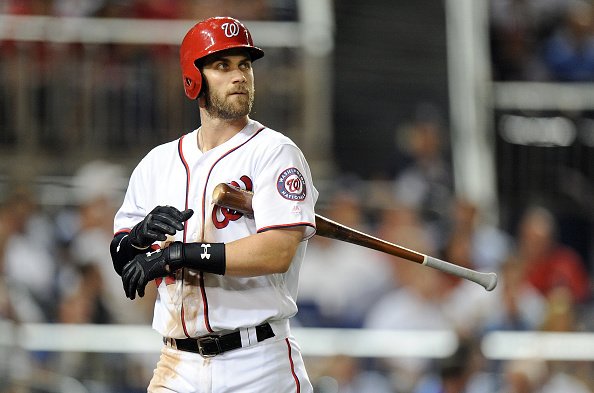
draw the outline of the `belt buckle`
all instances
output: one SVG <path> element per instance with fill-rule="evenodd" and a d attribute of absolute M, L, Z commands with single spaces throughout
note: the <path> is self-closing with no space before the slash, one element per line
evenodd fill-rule
<path fill-rule="evenodd" d="M 219 341 L 219 337 L 213 336 L 206 336 L 197 339 L 198 347 L 198 352 L 202 357 L 207 358 L 213 357 L 223 352 L 220 345 Z M 214 353 L 206 353 L 205 354 L 203 345 L 206 344 L 206 345 L 210 344 L 215 342 L 217 351 Z"/>

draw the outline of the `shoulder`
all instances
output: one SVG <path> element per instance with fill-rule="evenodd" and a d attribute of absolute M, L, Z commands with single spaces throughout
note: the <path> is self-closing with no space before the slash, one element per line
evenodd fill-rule
<path fill-rule="evenodd" d="M 163 143 L 152 148 L 144 157 L 141 161 L 147 161 L 160 160 L 167 159 L 171 157 L 175 159 L 179 156 L 179 150 L 180 140 L 188 138 L 196 132 L 195 130 L 176 139 Z"/>
<path fill-rule="evenodd" d="M 145 158 L 152 158 L 157 157 L 161 158 L 165 155 L 178 154 L 178 151 L 180 140 L 186 137 L 191 134 L 186 134 L 179 138 L 164 143 L 156 146 L 149 151 Z"/>
<path fill-rule="evenodd" d="M 260 163 L 266 166 L 271 162 L 282 161 L 300 162 L 305 163 L 306 159 L 304 154 L 294 141 L 282 133 L 272 129 L 262 126 L 261 127 L 253 139 L 254 145 L 252 148 Z"/>
<path fill-rule="evenodd" d="M 141 159 L 136 168 L 135 172 L 142 171 L 153 171 L 157 167 L 163 167 L 168 162 L 178 161 L 180 158 L 179 146 L 182 139 L 187 138 L 196 131 L 184 135 L 179 138 L 161 144 L 154 147 Z"/>
<path fill-rule="evenodd" d="M 280 132 L 265 126 L 258 122 L 252 120 L 252 126 L 257 134 L 254 138 L 256 139 L 259 145 L 264 144 L 269 147 L 272 146 L 277 146 L 288 145 L 292 146 L 297 147 L 297 146 L 289 137 L 284 134 Z"/>

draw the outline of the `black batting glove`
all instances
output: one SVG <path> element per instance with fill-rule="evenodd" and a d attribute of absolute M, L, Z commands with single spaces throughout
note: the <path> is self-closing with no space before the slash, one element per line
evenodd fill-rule
<path fill-rule="evenodd" d="M 189 219 L 193 214 L 193 210 L 189 209 L 182 212 L 171 206 L 157 206 L 140 222 L 133 227 L 129 235 L 130 244 L 139 249 L 146 249 L 156 241 L 164 241 L 168 237 L 165 235 L 175 235 L 176 231 L 183 230 L 184 226 L 183 223 Z"/>
<path fill-rule="evenodd" d="M 139 297 L 143 297 L 145 292 L 146 285 L 151 281 L 157 278 L 165 276 L 173 272 L 169 265 L 180 266 L 183 259 L 183 243 L 179 242 L 174 242 L 168 247 L 163 249 L 136 255 L 133 259 L 124 266 L 122 273 L 122 280 L 124 289 L 127 297 L 133 300 L 138 292 Z"/>

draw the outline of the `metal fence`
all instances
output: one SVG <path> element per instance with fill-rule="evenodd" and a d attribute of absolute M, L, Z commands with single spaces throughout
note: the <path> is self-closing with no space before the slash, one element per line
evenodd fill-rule
<path fill-rule="evenodd" d="M 144 390 L 156 362 L 162 344 L 159 335 L 148 326 L 126 325 L 93 325 L 27 324 L 16 326 L 9 323 L 0 323 L 0 348 L 5 356 L 0 356 L 0 392 L 4 386 L 27 388 L 37 392 L 139 392 Z M 453 356 L 460 344 L 460 340 L 456 332 L 445 330 L 412 331 L 387 330 L 303 328 L 295 327 L 293 332 L 300 345 L 314 383 L 322 371 L 315 369 L 319 359 L 343 356 L 364 361 L 382 359 L 426 359 L 431 360 L 446 359 Z M 529 332 L 495 331 L 486 334 L 477 344 L 478 354 L 493 364 L 504 361 L 543 361 L 563 363 L 591 375 L 594 357 L 594 337 L 592 333 L 580 332 Z M 484 367 L 490 370 L 495 381 L 503 376 L 497 371 L 497 367 Z"/>

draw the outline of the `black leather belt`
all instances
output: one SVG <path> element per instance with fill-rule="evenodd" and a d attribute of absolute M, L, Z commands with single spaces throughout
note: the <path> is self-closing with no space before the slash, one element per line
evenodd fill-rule
<path fill-rule="evenodd" d="M 237 349 L 242 347 L 241 331 L 235 331 L 230 333 L 222 335 L 208 335 L 197 338 L 176 339 L 170 338 L 163 338 L 164 343 L 173 346 L 179 350 L 190 352 L 197 353 L 205 357 L 212 357 L 227 351 Z M 257 341 L 260 342 L 275 336 L 270 324 L 267 322 L 255 327 Z"/>

